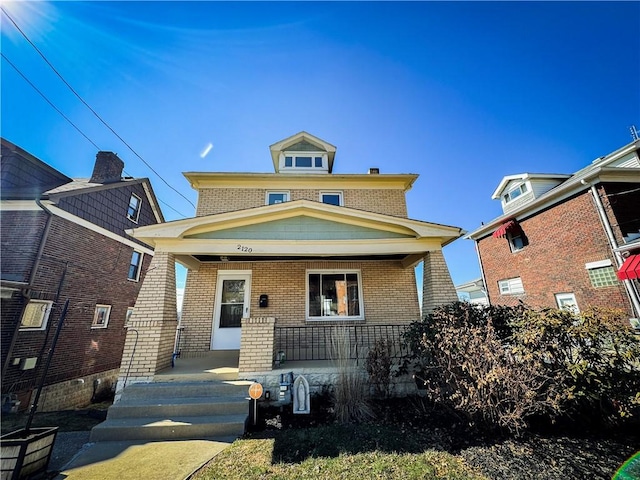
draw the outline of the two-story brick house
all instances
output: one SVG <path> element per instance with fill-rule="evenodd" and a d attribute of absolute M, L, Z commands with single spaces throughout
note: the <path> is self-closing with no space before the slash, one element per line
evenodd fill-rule
<path fill-rule="evenodd" d="M 160 223 L 164 221 L 149 180 L 145 178 L 122 178 L 124 163 L 112 152 L 98 152 L 91 178 L 72 179 L 7 140 L 2 139 L 0 220 L 2 248 L 1 255 L 2 385 L 3 407 L 8 408 L 18 400 L 21 408 L 29 407 L 29 398 L 43 373 L 42 368 L 60 318 L 63 304 L 69 299 L 69 307 L 45 382 L 39 410 L 49 410 L 70 408 L 86 405 L 94 393 L 117 378 L 126 334 L 124 327 L 126 318 L 130 315 L 153 254 L 152 247 L 124 233 L 130 227 Z"/>
<path fill-rule="evenodd" d="M 640 317 L 639 282 L 640 269 L 636 261 L 640 252 L 640 161 L 638 157 L 640 142 L 637 140 L 597 160 L 571 175 L 525 173 L 504 177 L 491 197 L 502 202 L 503 214 L 470 233 L 466 237 L 475 241 L 485 285 L 491 304 L 515 305 L 519 300 L 534 307 L 570 308 L 579 310 L 592 306 L 622 308 L 631 318 Z"/>
<path fill-rule="evenodd" d="M 205 356 L 218 350 L 239 350 L 239 375 L 271 370 L 278 349 L 283 348 L 288 359 L 296 359 L 300 345 L 314 358 L 312 350 L 326 348 L 318 337 L 307 337 L 314 328 L 333 325 L 405 325 L 421 317 L 414 267 L 424 259 L 423 310 L 457 299 L 441 248 L 463 234 L 460 228 L 409 219 L 405 196 L 418 177 L 413 174 L 383 174 L 374 168 L 363 174 L 333 174 L 336 147 L 304 131 L 271 145 L 270 150 L 275 173 L 234 173 L 190 172 L 184 174 L 198 194 L 197 214 L 193 218 L 133 229 L 131 235 L 155 247 L 154 265 L 143 286 L 131 321 L 136 330 L 128 335 L 122 366 L 128 382 L 150 382 L 155 373 L 170 365 L 176 322 L 165 314 L 175 311 L 174 260 L 188 267 L 182 312 L 181 358 Z M 277 334 L 288 327 L 297 338 L 283 347 Z"/>

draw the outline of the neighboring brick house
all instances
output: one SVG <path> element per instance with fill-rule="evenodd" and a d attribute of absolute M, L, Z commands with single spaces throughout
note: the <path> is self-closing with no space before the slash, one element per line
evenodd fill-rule
<path fill-rule="evenodd" d="M 89 403 L 94 392 L 117 379 L 125 338 L 125 322 L 133 307 L 153 254 L 152 247 L 126 234 L 125 230 L 137 225 L 149 225 L 165 221 L 147 178 L 122 178 L 124 163 L 112 152 L 98 152 L 91 179 L 71 179 L 9 141 L 1 139 L 1 262 L 2 380 L 3 410 L 18 400 L 22 409 L 29 406 L 29 399 L 43 373 L 43 366 L 66 300 L 71 301 L 46 379 L 39 410 L 54 410 L 82 406 Z"/>
<path fill-rule="evenodd" d="M 327 343 L 318 336 L 321 327 L 336 325 L 363 326 L 404 325 L 421 318 L 414 266 L 424 259 L 423 310 L 457 299 L 441 248 L 463 234 L 460 228 L 408 219 L 405 195 L 418 177 L 413 174 L 379 174 L 377 167 L 364 174 L 335 174 L 333 170 L 336 147 L 304 131 L 270 146 L 275 173 L 232 173 L 190 172 L 184 174 L 198 194 L 197 217 L 132 230 L 133 236 L 155 246 L 154 266 L 143 286 L 131 321 L 137 332 L 129 333 L 122 363 L 129 373 L 128 382 L 149 382 L 155 373 L 170 365 L 176 323 L 168 313 L 175 311 L 174 260 L 189 267 L 180 323 L 184 330 L 180 349 L 182 358 L 205 356 L 215 350 L 239 350 L 239 375 L 271 370 L 277 351 L 283 348 L 288 360 L 316 359 Z M 297 340 L 285 343 L 280 336 L 288 327 Z M 165 301 L 158 306 L 157 297 L 162 296 Z M 131 355 L 135 344 L 140 354 Z"/>
<path fill-rule="evenodd" d="M 530 306 L 581 309 L 594 306 L 622 308 L 632 318 L 640 316 L 638 255 L 640 251 L 640 162 L 638 155 L 640 141 L 636 140 L 612 153 L 594 160 L 591 164 L 571 175 L 541 174 L 518 174 L 504 177 L 491 197 L 501 200 L 504 214 L 468 234 L 476 243 L 480 264 L 490 303 L 512 305 L 521 301 Z"/>

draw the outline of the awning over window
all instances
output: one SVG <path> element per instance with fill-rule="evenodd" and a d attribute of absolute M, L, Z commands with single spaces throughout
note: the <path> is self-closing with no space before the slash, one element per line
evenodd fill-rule
<path fill-rule="evenodd" d="M 501 225 L 492 235 L 495 238 L 500 238 L 505 237 L 507 233 L 517 230 L 519 227 L 518 223 L 514 220 L 511 220 Z"/>
<path fill-rule="evenodd" d="M 635 255 L 630 255 L 625 261 L 618 271 L 617 275 L 620 280 L 627 280 L 640 278 L 640 253 Z"/>

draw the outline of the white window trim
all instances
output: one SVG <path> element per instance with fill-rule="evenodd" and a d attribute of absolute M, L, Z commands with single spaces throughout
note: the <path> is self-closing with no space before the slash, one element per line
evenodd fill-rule
<path fill-rule="evenodd" d="M 560 302 L 564 299 L 568 299 L 573 302 L 573 306 L 569 308 L 572 312 L 576 314 L 580 313 L 580 310 L 578 306 L 576 298 L 574 293 L 568 292 L 566 293 L 556 293 L 555 295 L 556 303 L 559 309 L 563 309 Z M 568 308 L 563 308 L 566 309 Z"/>
<path fill-rule="evenodd" d="M 498 287 L 500 295 L 512 295 L 521 294 L 525 293 L 525 292 L 521 277 L 512 277 L 514 278 L 503 279 L 498 281 Z M 503 286 L 507 286 L 507 290 L 503 290 Z"/>
<path fill-rule="evenodd" d="M 365 320 L 364 304 L 362 278 L 361 271 L 358 269 L 307 269 L 305 273 L 305 317 L 307 321 L 314 322 L 321 322 L 352 321 Z M 360 315 L 356 316 L 309 316 L 309 274 L 356 274 L 358 283 L 358 294 Z"/>
<path fill-rule="evenodd" d="M 511 232 L 507 232 L 507 237 L 509 244 L 510 249 L 512 253 L 518 252 L 524 249 L 525 248 L 524 241 L 524 235 L 521 231 L 516 237 L 520 237 L 522 240 L 523 246 L 517 249 L 513 241 L 514 236 Z"/>
<path fill-rule="evenodd" d="M 612 261 L 609 259 L 605 260 L 603 260 L 594 262 L 590 262 L 585 264 L 585 269 L 589 270 L 590 269 L 595 269 L 610 266 L 612 266 Z"/>
<path fill-rule="evenodd" d="M 344 206 L 344 204 L 343 191 L 321 191 L 319 194 L 319 201 L 324 204 L 323 197 L 325 195 L 338 195 L 339 197 L 339 206 Z"/>
<path fill-rule="evenodd" d="M 328 171 L 328 156 L 326 152 L 316 151 L 285 151 L 280 154 L 279 162 L 280 172 L 311 172 Z M 295 157 L 312 157 L 312 167 L 295 167 Z M 285 157 L 293 157 L 292 166 L 290 167 L 285 166 Z M 322 157 L 322 167 L 316 167 L 315 165 L 315 157 Z"/>
<path fill-rule="evenodd" d="M 101 304 L 97 304 L 95 309 L 91 327 L 93 329 L 103 329 L 107 328 L 109 321 L 111 309 L 111 305 Z M 98 315 L 100 309 L 106 309 L 105 320 L 104 325 L 97 325 L 96 323 Z"/>
<path fill-rule="evenodd" d="M 50 315 L 51 310 L 53 302 L 44 300 L 36 300 L 30 299 L 27 305 L 32 304 L 43 304 L 48 305 L 42 319 L 41 326 L 37 327 L 28 327 L 22 326 L 24 312 L 20 319 L 20 331 L 42 331 L 46 329 Z M 26 305 L 25 310 L 26 312 Z"/>
<path fill-rule="evenodd" d="M 133 222 L 137 224 L 139 219 L 139 215 L 142 207 L 142 198 L 133 192 L 130 197 L 129 203 L 127 205 L 127 210 L 126 217 Z M 137 207 L 135 218 L 134 218 L 128 214 L 130 213 L 128 212 L 132 197 L 136 197 L 138 200 L 138 209 Z"/>
<path fill-rule="evenodd" d="M 286 190 L 267 190 L 265 194 L 265 205 L 270 205 L 269 200 L 269 196 L 272 194 L 282 194 L 286 196 L 286 198 L 285 202 L 291 201 L 290 200 L 290 191 Z"/>
<path fill-rule="evenodd" d="M 507 192 L 502 195 L 503 203 L 507 204 L 531 192 L 531 187 L 528 183 L 530 182 L 523 182 L 512 188 Z M 512 198 L 511 193 L 517 190 L 521 193 L 514 198 Z M 523 189 L 524 186 L 524 191 Z"/>
<path fill-rule="evenodd" d="M 127 272 L 127 280 L 130 281 L 135 282 L 139 282 L 139 280 L 141 272 L 144 259 L 144 252 L 138 251 L 140 250 L 133 250 L 131 259 L 133 259 L 133 255 L 136 251 L 140 256 L 138 267 L 136 273 L 136 277 L 134 278 L 130 278 L 129 275 L 129 270 Z M 130 269 L 132 265 L 131 261 L 130 259 L 129 268 Z"/>

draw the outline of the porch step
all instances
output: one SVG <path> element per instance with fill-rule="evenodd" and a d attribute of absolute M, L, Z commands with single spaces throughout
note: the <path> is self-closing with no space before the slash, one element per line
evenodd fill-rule
<path fill-rule="evenodd" d="M 229 415 L 173 417 L 169 419 L 163 416 L 140 418 L 126 418 L 108 419 L 91 430 L 90 442 L 136 440 L 148 440 L 203 439 L 237 438 L 244 433 L 246 414 Z"/>
<path fill-rule="evenodd" d="M 249 407 L 248 388 L 247 382 L 228 382 L 216 381 L 198 382 L 159 382 L 129 385 L 122 392 L 120 400 L 109 408 L 106 421 L 94 427 L 91 432 L 90 441 L 140 440 L 219 439 L 236 438 L 243 435 Z"/>

